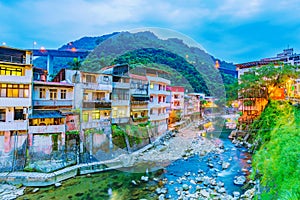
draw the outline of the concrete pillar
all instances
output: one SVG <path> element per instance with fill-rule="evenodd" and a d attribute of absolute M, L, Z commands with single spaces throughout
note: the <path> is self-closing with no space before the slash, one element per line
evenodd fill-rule
<path fill-rule="evenodd" d="M 53 56 L 52 56 L 48 54 L 47 59 L 47 70 L 48 72 L 47 81 L 50 81 L 50 75 L 53 75 Z"/>
<path fill-rule="evenodd" d="M 11 136 L 10 131 L 5 131 L 4 134 L 4 152 L 6 153 L 10 152 L 11 148 Z"/>

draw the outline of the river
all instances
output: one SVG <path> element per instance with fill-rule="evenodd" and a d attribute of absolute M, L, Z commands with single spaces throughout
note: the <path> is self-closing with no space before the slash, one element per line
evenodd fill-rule
<path fill-rule="evenodd" d="M 37 199 L 41 200 L 45 199 L 98 199 L 102 200 L 109 199 L 113 200 L 144 199 L 158 199 L 163 194 L 164 197 L 171 199 L 178 199 L 182 193 L 193 193 L 197 190 L 204 189 L 209 187 L 214 188 L 210 185 L 205 185 L 205 181 L 196 182 L 198 177 L 214 179 L 219 186 L 225 188 L 227 194 L 232 195 L 233 191 L 243 192 L 242 188 L 234 184 L 233 181 L 235 176 L 246 175 L 246 173 L 241 170 L 244 169 L 250 170 L 250 166 L 247 162 L 251 157 L 244 148 L 236 148 L 228 138 L 229 131 L 224 129 L 221 134 L 215 133 L 209 133 L 206 137 L 212 138 L 216 145 L 221 146 L 223 153 L 217 153 L 211 152 L 204 156 L 194 155 L 186 159 L 179 159 L 170 163 L 163 167 L 154 167 L 149 164 L 143 165 L 142 167 L 145 172 L 141 173 L 132 173 L 136 170 L 134 169 L 120 171 L 116 170 L 102 173 L 81 176 L 68 180 L 62 182 L 62 186 L 58 187 L 53 186 L 36 189 L 36 188 L 27 187 L 25 191 L 25 195 L 18 198 L 23 200 L 28 199 Z M 222 165 L 223 161 L 230 163 L 229 167 L 223 170 Z M 149 178 L 149 181 L 140 180 L 142 176 Z M 190 188 L 182 189 L 185 184 Z M 137 171 L 141 172 L 141 167 Z"/>

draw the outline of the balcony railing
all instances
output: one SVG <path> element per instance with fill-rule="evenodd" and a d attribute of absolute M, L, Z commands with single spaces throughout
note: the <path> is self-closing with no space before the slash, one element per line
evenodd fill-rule
<path fill-rule="evenodd" d="M 113 88 L 128 89 L 130 88 L 130 83 L 125 83 L 117 82 L 113 82 L 112 87 L 113 85 Z"/>
<path fill-rule="evenodd" d="M 120 124 L 129 123 L 129 117 L 121 117 L 117 118 L 112 118 L 112 124 Z"/>
<path fill-rule="evenodd" d="M 0 82 L 4 83 L 8 83 L 15 84 L 13 83 L 20 84 L 30 84 L 32 79 L 32 72 L 30 70 L 26 70 L 25 72 L 25 76 L 16 76 L 10 75 L 12 76 L 8 75 L 0 75 Z"/>
<path fill-rule="evenodd" d="M 50 133 L 54 133 L 65 132 L 65 125 L 47 125 L 45 126 L 29 126 L 29 133 L 46 133 L 44 134 Z"/>
<path fill-rule="evenodd" d="M 83 88 L 85 89 L 96 90 L 111 91 L 112 91 L 112 86 L 110 81 L 109 84 L 92 83 L 83 83 Z"/>
<path fill-rule="evenodd" d="M 148 76 L 147 77 L 148 81 L 154 82 L 165 83 L 166 85 L 170 85 L 171 81 L 160 77 Z"/>
<path fill-rule="evenodd" d="M 129 106 L 130 102 L 129 100 L 112 100 L 112 106 Z"/>
<path fill-rule="evenodd" d="M 22 64 L 26 64 L 26 61 L 25 57 L 19 56 L 8 55 L 4 54 L 0 54 L 0 61 L 5 62 L 15 63 Z"/>
<path fill-rule="evenodd" d="M 153 102 L 149 102 L 148 106 L 149 104 L 149 108 L 161 108 L 170 107 L 170 103 L 161 102 L 159 103 L 155 102 L 157 103 Z"/>
<path fill-rule="evenodd" d="M 84 101 L 83 104 L 83 108 L 111 108 L 112 103 L 110 102 L 112 101 Z"/>
<path fill-rule="evenodd" d="M 18 121 L 4 122 L 0 122 L 0 131 L 6 131 L 21 130 L 27 130 L 27 120 L 23 120 L 25 121 Z"/>
<path fill-rule="evenodd" d="M 131 105 L 148 105 L 148 102 L 146 101 L 131 101 L 131 103 L 130 101 Z"/>
<path fill-rule="evenodd" d="M 6 98 L 0 97 L 0 105 L 6 107 L 15 107 L 20 106 L 27 107 L 31 106 L 31 98 L 17 98 L 19 97 L 13 98 L 8 98 L 8 97 Z"/>
<path fill-rule="evenodd" d="M 87 122 L 82 122 L 81 127 L 82 125 L 82 129 L 98 128 L 104 127 L 106 126 L 110 126 L 111 124 L 110 119 L 108 118 L 105 119 L 95 120 Z"/>
<path fill-rule="evenodd" d="M 167 113 L 164 113 L 160 114 L 154 114 L 150 115 L 150 121 L 163 120 L 169 118 L 169 114 Z"/>
<path fill-rule="evenodd" d="M 73 105 L 72 102 L 73 104 L 72 100 L 33 100 L 33 106 L 71 106 Z"/>
<path fill-rule="evenodd" d="M 170 91 L 162 90 L 156 90 L 152 89 L 148 92 L 151 94 L 158 95 L 170 95 Z"/>

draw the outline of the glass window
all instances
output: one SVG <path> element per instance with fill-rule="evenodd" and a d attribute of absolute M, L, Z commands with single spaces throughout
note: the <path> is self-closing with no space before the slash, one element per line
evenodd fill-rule
<path fill-rule="evenodd" d="M 6 120 L 6 110 L 4 109 L 0 109 L 0 122 L 5 122 Z"/>
<path fill-rule="evenodd" d="M 95 120 L 99 120 L 100 118 L 100 111 L 99 110 L 97 111 L 93 111 L 92 114 L 92 119 Z"/>
<path fill-rule="evenodd" d="M 15 109 L 14 112 L 14 120 L 24 120 L 25 119 L 25 115 L 23 113 L 23 109 Z"/>
<path fill-rule="evenodd" d="M 83 115 L 83 120 L 84 122 L 88 122 L 89 118 L 89 114 L 86 112 L 84 112 Z"/>
<path fill-rule="evenodd" d="M 61 92 L 61 99 L 66 99 L 66 91 L 68 90 L 62 89 Z"/>
<path fill-rule="evenodd" d="M 50 100 L 56 100 L 57 98 L 57 89 L 50 89 Z"/>
<path fill-rule="evenodd" d="M 40 88 L 39 91 L 39 98 L 44 99 L 46 98 L 46 92 L 45 88 Z"/>
<path fill-rule="evenodd" d="M 7 67 L 1 66 L 0 69 L 0 75 L 15 76 L 22 76 L 22 74 L 23 70 L 20 68 Z"/>

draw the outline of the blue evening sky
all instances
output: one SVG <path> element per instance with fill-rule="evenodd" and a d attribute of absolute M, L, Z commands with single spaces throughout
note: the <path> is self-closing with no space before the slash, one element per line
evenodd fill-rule
<path fill-rule="evenodd" d="M 55 48 L 85 36 L 98 36 L 113 32 L 145 27 L 158 27 L 172 29 L 188 36 L 200 44 L 211 54 L 216 57 L 229 62 L 238 63 L 256 60 L 266 57 L 274 56 L 288 46 L 293 47 L 296 52 L 300 53 L 300 4 L 298 0 L 284 0 L 280 1 L 274 0 L 197 0 L 131 0 L 0 0 L 0 45 L 4 43 L 8 46 L 19 48 L 32 48 L 34 40 L 37 43 L 35 47 Z"/>

